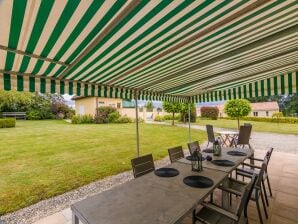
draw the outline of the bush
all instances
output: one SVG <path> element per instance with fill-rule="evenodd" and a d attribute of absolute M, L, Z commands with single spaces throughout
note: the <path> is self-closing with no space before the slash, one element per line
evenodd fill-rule
<path fill-rule="evenodd" d="M 31 110 L 27 112 L 26 115 L 28 120 L 40 120 L 41 119 L 40 114 L 38 110 Z"/>
<path fill-rule="evenodd" d="M 0 128 L 11 128 L 16 126 L 16 119 L 12 118 L 1 118 L 0 121 Z"/>
<path fill-rule="evenodd" d="M 117 109 L 109 106 L 105 106 L 97 108 L 96 115 L 94 119 L 95 123 L 109 123 L 109 114 L 116 112 L 117 112 Z"/>
<path fill-rule="evenodd" d="M 251 121 L 255 121 L 266 122 L 281 123 L 285 123 L 298 124 L 298 118 L 290 117 L 278 117 L 274 118 L 266 117 L 244 117 L 240 120 Z M 234 120 L 236 119 L 234 118 L 232 118 L 226 117 L 223 119 Z"/>
<path fill-rule="evenodd" d="M 163 118 L 165 120 L 172 120 L 172 115 L 164 115 Z M 180 120 L 181 116 L 182 115 L 178 114 L 174 116 L 175 121 L 176 120 Z"/>
<path fill-rule="evenodd" d="M 154 119 L 154 121 L 161 122 L 163 122 L 165 120 L 164 117 L 160 116 L 156 116 Z"/>
<path fill-rule="evenodd" d="M 108 121 L 109 123 L 113 123 L 117 122 L 117 121 L 120 117 L 120 115 L 118 111 L 114 111 L 116 112 L 113 112 L 109 114 L 108 115 Z"/>
<path fill-rule="evenodd" d="M 284 117 L 282 112 L 277 112 L 272 114 L 272 118 L 277 118 Z"/>
<path fill-rule="evenodd" d="M 93 119 L 92 115 L 74 115 L 71 120 L 72 122 L 72 124 L 84 124 L 93 123 Z"/>
<path fill-rule="evenodd" d="M 132 119 L 128 117 L 126 115 L 122 117 L 120 117 L 114 122 L 117 123 L 132 123 Z"/>
<path fill-rule="evenodd" d="M 216 107 L 212 107 L 204 106 L 200 108 L 201 114 L 201 116 L 205 118 L 209 118 L 213 120 L 217 120 L 219 112 L 218 108 Z"/>

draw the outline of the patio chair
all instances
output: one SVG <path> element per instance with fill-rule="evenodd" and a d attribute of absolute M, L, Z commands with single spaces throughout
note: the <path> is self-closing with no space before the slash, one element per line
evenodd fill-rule
<path fill-rule="evenodd" d="M 135 178 L 142 176 L 155 170 L 155 168 L 153 160 L 152 154 L 148 154 L 137 158 L 132 159 L 131 161 L 133 172 Z"/>
<path fill-rule="evenodd" d="M 200 146 L 198 141 L 193 141 L 195 142 L 188 143 L 188 147 L 190 154 L 191 155 L 192 155 L 194 151 L 200 151 Z"/>
<path fill-rule="evenodd" d="M 251 178 L 252 175 L 255 174 L 259 174 L 261 168 L 255 165 L 246 163 L 242 163 L 242 168 L 236 168 L 236 178 L 237 180 L 238 176 L 242 176 L 244 180 L 244 177 Z M 270 183 L 269 178 L 267 166 L 265 172 L 263 176 L 262 185 L 265 196 L 267 206 L 268 204 L 269 206 L 268 196 L 267 198 L 267 193 L 264 182 L 266 181 L 267 183 L 268 188 L 270 196 L 272 197 L 272 192 Z M 266 159 L 268 160 L 268 164 L 272 155 L 274 149 L 272 148 L 270 148 L 266 153 L 264 159 L 254 158 L 254 157 L 249 159 L 261 162 L 262 162 Z"/>
<path fill-rule="evenodd" d="M 213 126 L 211 125 L 206 125 L 206 127 L 208 139 L 207 147 L 205 148 L 208 148 L 210 142 L 211 143 L 213 144 L 215 141 L 215 137 L 213 129 Z"/>
<path fill-rule="evenodd" d="M 194 210 L 193 213 L 193 219 L 192 223 L 195 224 L 197 220 L 198 221 L 202 223 L 209 224 L 246 224 L 248 223 L 247 212 L 247 206 L 254 186 L 256 181 L 256 175 L 254 175 L 251 180 L 251 182 L 247 185 L 246 185 L 243 193 L 241 196 L 241 200 L 235 212 L 233 212 L 226 210 L 219 206 L 212 203 L 208 203 L 204 202 L 200 204 L 204 207 L 198 211 Z"/>
<path fill-rule="evenodd" d="M 244 148 L 246 145 L 250 148 L 248 149 L 252 149 L 252 148 L 249 142 L 251 134 L 252 126 L 250 125 L 244 125 L 240 126 L 240 127 L 238 138 L 233 140 L 234 144 L 237 148 L 237 146 L 242 146 Z"/>
<path fill-rule="evenodd" d="M 268 162 L 268 158 L 265 158 L 263 162 L 254 187 L 250 200 L 255 201 L 256 203 L 259 219 L 261 224 L 263 224 L 263 220 L 261 211 L 260 206 L 260 198 L 261 200 L 266 218 L 267 219 L 268 219 L 268 215 L 265 203 L 264 194 L 266 193 L 262 191 L 262 182 L 264 177 L 265 171 L 267 168 Z M 231 195 L 241 196 L 244 192 L 247 184 L 246 182 L 239 181 L 235 179 L 231 178 L 229 178 L 227 182 L 223 185 L 219 186 L 219 190 L 220 189 L 227 192 Z M 253 174 L 256 175 L 258 174 Z"/>
<path fill-rule="evenodd" d="M 184 154 L 182 146 L 178 146 L 176 147 L 175 147 L 168 149 L 169 156 L 171 163 L 175 162 L 180 159 L 183 158 L 184 158 Z"/>

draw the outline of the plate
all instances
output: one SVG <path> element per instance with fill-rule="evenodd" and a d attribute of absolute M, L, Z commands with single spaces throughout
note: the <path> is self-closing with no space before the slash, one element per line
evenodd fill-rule
<path fill-rule="evenodd" d="M 194 188 L 208 188 L 212 186 L 213 186 L 214 183 L 213 180 L 207 177 L 202 176 L 198 176 L 192 175 L 194 176 L 188 176 L 183 179 L 183 182 L 187 185 Z"/>
<path fill-rule="evenodd" d="M 173 177 L 179 175 L 179 171 L 177 169 L 171 168 L 161 168 L 159 169 L 158 169 L 154 171 L 155 175 L 159 176 L 160 177 Z"/>

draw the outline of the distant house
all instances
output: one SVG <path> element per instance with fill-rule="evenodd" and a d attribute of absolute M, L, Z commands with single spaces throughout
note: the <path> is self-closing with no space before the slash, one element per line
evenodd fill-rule
<path fill-rule="evenodd" d="M 279 107 L 277 102 L 261 102 L 257 103 L 251 103 L 252 110 L 249 116 L 262 117 L 272 117 L 273 114 L 279 112 Z M 218 107 L 219 111 L 219 117 L 227 117 L 227 116 L 224 112 L 224 104 L 220 104 L 216 105 L 210 105 Z M 197 107 L 197 113 L 199 117 L 200 115 L 200 109 L 202 106 L 201 107 Z"/>
<path fill-rule="evenodd" d="M 96 108 L 100 107 L 101 106 L 110 106 L 119 109 L 121 109 L 123 105 L 123 103 L 122 99 L 111 98 L 91 97 L 76 97 L 76 96 L 71 99 L 75 101 L 75 106 L 76 114 L 84 115 L 85 114 L 89 114 L 94 116 L 96 113 Z"/>
<path fill-rule="evenodd" d="M 133 101 L 128 101 L 120 99 L 114 98 L 92 97 L 76 97 L 76 96 L 71 99 L 75 101 L 75 106 L 76 114 L 84 115 L 87 114 L 94 116 L 96 115 L 96 110 L 98 107 L 105 106 L 110 106 L 116 108 L 121 115 L 122 116 L 126 115 L 127 116 L 134 119 L 136 115 L 135 108 L 135 102 Z M 143 119 L 144 120 L 151 120 L 155 118 L 157 116 L 162 116 L 166 114 L 162 109 L 158 107 L 153 109 L 153 111 L 148 112 L 144 106 L 140 106 L 138 109 L 139 113 L 139 117 Z"/>

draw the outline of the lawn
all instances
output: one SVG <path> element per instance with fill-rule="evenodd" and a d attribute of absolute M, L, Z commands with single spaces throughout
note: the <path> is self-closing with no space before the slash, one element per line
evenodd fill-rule
<path fill-rule="evenodd" d="M 265 132 L 269 132 L 285 134 L 298 134 L 298 126 L 297 124 L 279 123 L 268 122 L 250 121 L 240 121 L 241 124 L 246 123 L 251 123 L 253 127 L 253 131 Z M 235 120 L 228 120 L 224 119 L 212 120 L 197 119 L 197 124 L 199 125 L 203 125 L 210 124 L 216 127 L 222 128 L 237 129 L 237 121 Z"/>
<path fill-rule="evenodd" d="M 0 145 L 0 215 L 11 212 L 55 195 L 58 195 L 70 190 L 108 176 L 122 172 L 131 169 L 130 159 L 136 156 L 135 124 L 101 124 L 75 125 L 69 124 L 63 121 L 54 120 L 52 121 L 17 121 L 17 127 L 9 129 L 0 129 L 1 140 Z M 167 154 L 167 148 L 172 147 L 177 145 L 181 145 L 185 148 L 188 141 L 188 132 L 186 128 L 173 127 L 164 125 L 144 124 L 140 124 L 140 150 L 141 154 L 153 153 L 154 160 L 164 158 Z M 205 132 L 193 130 L 191 136 L 196 136 L 196 140 L 202 141 L 206 139 Z"/>

